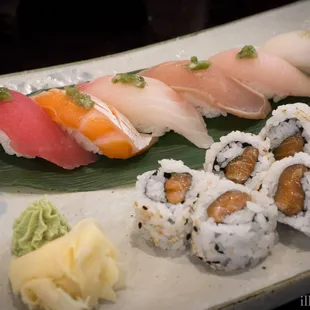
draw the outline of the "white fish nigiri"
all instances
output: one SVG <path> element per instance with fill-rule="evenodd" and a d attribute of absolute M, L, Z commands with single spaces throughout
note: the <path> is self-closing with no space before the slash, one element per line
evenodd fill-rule
<path fill-rule="evenodd" d="M 212 56 L 209 60 L 220 67 L 226 74 L 235 78 L 252 88 L 264 94 L 268 99 L 273 98 L 275 101 L 288 96 L 299 96 L 310 97 L 310 78 L 286 61 L 278 57 L 260 50 L 255 50 L 254 46 L 246 46 L 240 50 L 237 48 L 229 49 Z"/>
<path fill-rule="evenodd" d="M 243 84 L 239 81 L 224 74 L 221 69 L 206 61 L 198 61 L 197 57 L 192 57 L 190 61 L 172 61 L 160 64 L 154 67 L 145 70 L 141 72 L 142 76 L 154 78 L 163 82 L 179 93 L 185 99 L 191 104 L 199 109 L 202 114 L 207 117 L 216 117 L 221 114 L 226 115 L 228 113 L 241 117 L 251 119 L 262 119 L 266 117 L 271 109 L 270 103 L 261 93 L 257 92 Z"/>
<path fill-rule="evenodd" d="M 285 60 L 300 70 L 310 75 L 310 30 L 298 30 L 300 31 L 295 31 L 281 34 L 274 37 L 263 43 L 260 48 L 261 50 L 279 57 Z"/>
<path fill-rule="evenodd" d="M 161 136 L 167 131 L 172 130 L 186 138 L 198 147 L 203 148 L 207 148 L 213 143 L 213 139 L 209 135 L 204 121 L 202 117 L 196 109 L 185 101 L 182 97 L 164 83 L 158 80 L 150 78 L 144 78 L 137 75 L 123 74 L 119 74 L 115 76 L 104 76 L 96 79 L 89 83 L 84 83 L 76 86 L 81 90 L 100 99 L 109 105 L 114 107 L 129 119 L 129 120 L 139 132 L 147 133 L 151 133 L 155 136 Z"/>

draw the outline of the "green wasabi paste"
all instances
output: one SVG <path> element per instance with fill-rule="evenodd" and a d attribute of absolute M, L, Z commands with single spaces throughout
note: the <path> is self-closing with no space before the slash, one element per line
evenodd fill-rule
<path fill-rule="evenodd" d="M 116 83 L 120 82 L 126 84 L 130 84 L 138 88 L 143 88 L 146 86 L 146 82 L 144 78 L 141 76 L 135 74 L 122 73 L 115 75 L 112 79 L 112 83 Z"/>
<path fill-rule="evenodd" d="M 258 56 L 257 52 L 254 46 L 250 45 L 245 45 L 239 53 L 238 52 L 236 56 L 238 59 L 251 58 L 257 58 Z"/>
<path fill-rule="evenodd" d="M 95 103 L 88 94 L 81 93 L 76 87 L 72 86 L 66 86 L 64 88 L 66 92 L 67 96 L 71 97 L 76 104 L 86 109 L 91 109 L 95 104 Z"/>
<path fill-rule="evenodd" d="M 0 102 L 2 101 L 6 101 L 12 99 L 12 95 L 9 90 L 9 89 L 4 87 L 0 87 Z"/>
<path fill-rule="evenodd" d="M 35 202 L 22 212 L 19 218 L 16 219 L 13 225 L 12 250 L 12 255 L 19 257 L 40 248 L 47 243 L 58 238 L 63 236 L 69 232 L 70 228 L 67 222 L 58 211 L 55 206 L 44 198 Z"/>
<path fill-rule="evenodd" d="M 198 61 L 198 58 L 196 56 L 192 56 L 190 59 L 190 61 L 185 67 L 193 71 L 198 70 L 208 69 L 212 64 L 210 61 Z"/>

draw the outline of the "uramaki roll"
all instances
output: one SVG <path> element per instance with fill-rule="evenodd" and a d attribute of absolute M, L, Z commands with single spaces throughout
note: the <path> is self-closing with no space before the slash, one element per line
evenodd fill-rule
<path fill-rule="evenodd" d="M 272 199 L 256 191 L 252 191 L 248 188 L 242 185 L 234 183 L 228 180 L 219 179 L 210 174 L 209 179 L 209 186 L 206 192 L 201 195 L 195 205 L 196 209 L 192 216 L 193 226 L 191 237 L 191 245 L 192 253 L 215 270 L 231 271 L 245 268 L 253 266 L 260 262 L 263 258 L 267 257 L 278 240 L 278 235 L 276 229 L 277 219 L 276 221 L 277 211 Z"/>
<path fill-rule="evenodd" d="M 270 139 L 270 147 L 274 155 L 276 160 L 280 160 L 286 157 L 291 156 L 299 152 L 305 152 L 310 154 L 310 108 L 307 104 L 301 103 L 282 105 L 272 112 L 272 117 L 268 119 L 265 126 L 259 134 L 262 139 Z"/>
<path fill-rule="evenodd" d="M 310 236 L 310 155 L 301 152 L 294 155 L 275 162 L 270 168 L 268 172 L 264 177 L 262 184 L 261 192 L 267 195 L 275 200 L 275 204 L 279 210 L 278 215 L 278 221 L 288 225 Z"/>
<path fill-rule="evenodd" d="M 177 251 L 185 249 L 185 245 L 187 244 L 190 237 L 191 225 L 190 215 L 194 207 L 196 200 L 207 185 L 204 181 L 206 172 L 193 170 L 184 165 L 182 161 L 168 160 L 164 159 L 159 162 L 160 166 L 158 170 L 146 172 L 138 177 L 136 185 L 136 199 L 134 203 L 137 224 L 139 231 L 144 238 L 151 241 L 154 245 L 165 250 Z"/>
<path fill-rule="evenodd" d="M 204 168 L 207 172 L 212 172 L 222 178 L 230 180 L 238 184 L 242 184 L 252 189 L 256 189 L 259 182 L 258 176 L 263 172 L 268 170 L 274 159 L 273 155 L 269 152 L 270 146 L 268 139 L 263 140 L 258 136 L 250 133 L 246 133 L 238 131 L 234 131 L 227 135 L 222 137 L 219 142 L 213 144 L 206 152 Z"/>

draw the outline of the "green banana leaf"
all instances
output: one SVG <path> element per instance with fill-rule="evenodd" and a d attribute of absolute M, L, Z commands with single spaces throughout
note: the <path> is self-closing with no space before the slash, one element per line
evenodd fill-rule
<path fill-rule="evenodd" d="M 22 187 L 40 189 L 47 191 L 53 190 L 64 192 L 91 191 L 123 186 L 134 184 L 138 175 L 146 171 L 158 168 L 158 161 L 165 158 L 168 159 L 172 158 L 177 160 L 181 160 L 190 167 L 201 169 L 204 162 L 205 150 L 197 148 L 183 137 L 172 132 L 169 132 L 158 141 L 150 150 L 143 154 L 128 160 L 112 160 L 102 156 L 99 161 L 86 167 L 82 167 L 72 171 L 67 171 L 41 159 L 27 159 L 8 155 L 0 148 L 0 187 Z M 266 120 L 251 120 L 241 119 L 230 115 L 227 117 L 221 117 L 206 120 L 208 129 L 211 136 L 217 141 L 222 136 L 236 130 L 257 134 L 265 124 Z M 290 103 L 303 102 L 310 104 L 310 98 L 299 98 L 289 97 L 276 104 L 272 103 L 273 110 L 279 105 Z"/>

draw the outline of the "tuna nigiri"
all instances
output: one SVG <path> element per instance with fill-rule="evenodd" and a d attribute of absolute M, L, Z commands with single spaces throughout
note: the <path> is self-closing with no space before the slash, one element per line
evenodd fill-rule
<path fill-rule="evenodd" d="M 236 115 L 240 117 L 251 119 L 256 119 L 265 118 L 271 110 L 270 102 L 261 94 L 255 91 L 235 79 L 225 75 L 219 68 L 206 61 L 198 61 L 197 57 L 192 57 L 190 61 L 173 61 L 167 62 L 141 72 L 142 76 L 154 78 L 159 80 L 171 87 L 185 98 L 192 105 L 199 108 L 203 115 L 207 117 L 215 117 L 219 115 L 228 113 Z"/>
<path fill-rule="evenodd" d="M 92 163 L 96 160 L 97 156 L 85 150 L 72 138 L 66 133 L 61 130 L 50 118 L 41 107 L 36 104 L 33 100 L 22 94 L 5 88 L 0 88 L 0 142 L 7 154 L 32 158 L 37 157 L 44 159 L 66 169 L 71 169 Z"/>
<path fill-rule="evenodd" d="M 110 158 L 121 159 L 126 159 L 141 153 L 149 148 L 156 140 L 149 135 L 143 135 L 139 134 L 128 120 L 113 107 L 109 107 L 103 102 L 97 98 L 79 92 L 77 88 L 73 87 L 69 87 L 65 90 L 53 89 L 41 93 L 33 97 L 36 103 L 40 105 L 49 115 L 53 121 L 62 126 L 62 128 L 70 132 L 84 148 L 95 153 L 102 154 Z"/>
<path fill-rule="evenodd" d="M 261 50 L 279 57 L 287 61 L 294 66 L 305 73 L 310 74 L 310 30 L 298 30 L 300 31 L 295 31 L 278 35 L 274 37 L 263 43 L 260 47 Z"/>
<path fill-rule="evenodd" d="M 78 85 L 79 89 L 87 93 L 97 97 L 105 102 L 109 105 L 114 107 L 127 117 L 140 132 L 150 133 L 154 136 L 161 136 L 167 131 L 172 130 L 186 138 L 200 148 L 208 148 L 214 141 L 208 134 L 205 123 L 201 115 L 177 93 L 161 81 L 150 78 L 144 78 L 138 75 L 124 74 L 119 74 L 115 76 L 106 76 L 98 78 L 89 83 Z"/>
<path fill-rule="evenodd" d="M 289 96 L 301 96 L 310 97 L 310 78 L 305 75 L 300 71 L 286 61 L 276 56 L 267 53 L 261 50 L 257 50 L 252 46 L 246 46 L 240 50 L 237 48 L 226 50 L 217 54 L 209 59 L 213 63 L 220 67 L 226 74 L 235 78 L 252 88 L 262 93 L 268 98 L 273 98 L 277 100 Z"/>

